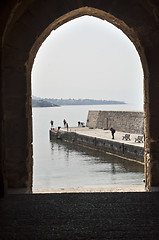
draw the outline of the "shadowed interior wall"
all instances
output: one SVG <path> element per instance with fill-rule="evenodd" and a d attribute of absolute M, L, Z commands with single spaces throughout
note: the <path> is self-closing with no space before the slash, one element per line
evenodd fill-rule
<path fill-rule="evenodd" d="M 92 15 L 107 20 L 121 29 L 133 42 L 140 56 L 144 73 L 144 110 L 145 124 L 144 128 L 145 132 L 145 169 L 146 185 L 148 190 L 159 190 L 159 108 L 157 108 L 159 100 L 158 94 L 159 90 L 158 77 L 158 61 L 159 50 L 158 46 L 159 42 L 159 6 L 158 1 L 152 0 L 114 0 L 101 1 L 97 0 L 77 0 L 73 1 L 69 0 L 46 0 L 27 0 L 19 1 L 14 0 L 10 1 L 3 1 L 0 6 L 0 24 L 1 37 L 0 42 L 1 46 L 0 50 L 1 56 L 1 103 L 0 107 L 2 111 L 0 134 L 1 132 L 1 161 L 0 168 L 1 192 L 4 193 L 4 183 L 6 178 L 10 187 L 27 187 L 31 192 L 32 182 L 32 126 L 31 93 L 31 74 L 32 64 L 39 48 L 50 32 L 66 22 L 83 15 Z"/>

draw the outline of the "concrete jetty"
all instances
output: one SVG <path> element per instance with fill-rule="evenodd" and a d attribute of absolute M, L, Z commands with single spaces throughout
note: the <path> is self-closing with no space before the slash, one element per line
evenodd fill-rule
<path fill-rule="evenodd" d="M 50 139 L 57 138 L 76 144 L 80 145 L 83 147 L 88 147 L 93 149 L 96 150 L 102 151 L 112 155 L 120 157 L 130 161 L 134 161 L 140 163 L 140 164 L 144 164 L 144 143 L 140 142 L 141 143 L 135 142 L 135 138 L 136 138 L 140 135 L 138 134 L 130 134 L 130 140 L 123 140 L 123 136 L 127 133 L 116 131 L 115 134 L 115 139 L 112 139 L 112 136 L 110 130 L 97 129 L 91 129 L 87 127 L 72 127 L 67 130 L 66 128 L 61 128 L 58 132 L 58 129 L 50 130 Z"/>

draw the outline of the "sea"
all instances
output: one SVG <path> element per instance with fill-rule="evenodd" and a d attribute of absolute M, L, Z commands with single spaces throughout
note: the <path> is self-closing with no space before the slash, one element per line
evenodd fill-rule
<path fill-rule="evenodd" d="M 143 165 L 128 161 L 102 153 L 77 146 L 57 140 L 51 141 L 49 137 L 50 121 L 54 120 L 54 127 L 63 126 L 63 121 L 65 118 L 70 127 L 76 127 L 79 121 L 86 123 L 88 112 L 90 110 L 101 110 L 142 111 L 142 109 L 130 104 L 120 104 L 116 105 L 81 105 L 39 108 L 32 108 L 33 120 L 33 192 L 55 192 L 61 189 L 63 190 L 68 189 L 89 189 L 108 188 L 132 186 L 139 186 L 143 185 L 144 173 Z"/>

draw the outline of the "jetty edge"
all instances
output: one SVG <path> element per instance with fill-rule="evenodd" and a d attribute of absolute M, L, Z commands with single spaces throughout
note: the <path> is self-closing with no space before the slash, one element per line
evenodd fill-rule
<path fill-rule="evenodd" d="M 50 130 L 50 139 L 54 138 L 63 140 L 63 141 L 89 148 L 100 151 L 122 158 L 126 160 L 133 161 L 144 165 L 144 143 L 135 141 L 139 136 L 144 138 L 144 117 L 143 112 L 137 111 L 116 111 L 94 110 L 89 110 L 87 118 L 86 127 L 72 127 L 68 129 L 59 127 L 55 129 Z M 112 137 L 110 131 L 111 127 L 116 130 L 115 135 L 115 139 L 112 140 Z M 124 138 L 122 137 L 126 134 L 130 135 L 129 139 Z"/>
<path fill-rule="evenodd" d="M 54 140 L 56 139 L 67 142 L 87 148 L 94 150 L 103 152 L 107 154 L 113 155 L 129 161 L 131 161 L 145 165 L 144 164 L 144 144 L 142 143 L 137 143 L 136 144 L 135 139 L 138 135 L 139 134 L 131 134 L 131 139 L 130 141 L 126 141 L 122 140 L 122 136 L 126 135 L 125 134 L 124 132 L 120 132 L 116 131 L 114 140 L 111 139 L 111 135 L 110 130 L 98 129 L 90 129 L 87 127 L 72 127 L 68 129 L 68 132 L 66 128 L 55 129 L 50 129 L 50 140 Z"/>

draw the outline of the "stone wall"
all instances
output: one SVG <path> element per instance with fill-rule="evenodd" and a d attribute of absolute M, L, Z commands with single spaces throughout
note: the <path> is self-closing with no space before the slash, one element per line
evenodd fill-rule
<path fill-rule="evenodd" d="M 117 131 L 125 132 L 129 133 L 133 133 L 144 134 L 144 121 L 143 112 L 119 111 L 90 111 L 88 112 L 87 123 L 87 127 L 91 128 L 108 129 L 113 128 Z"/>

